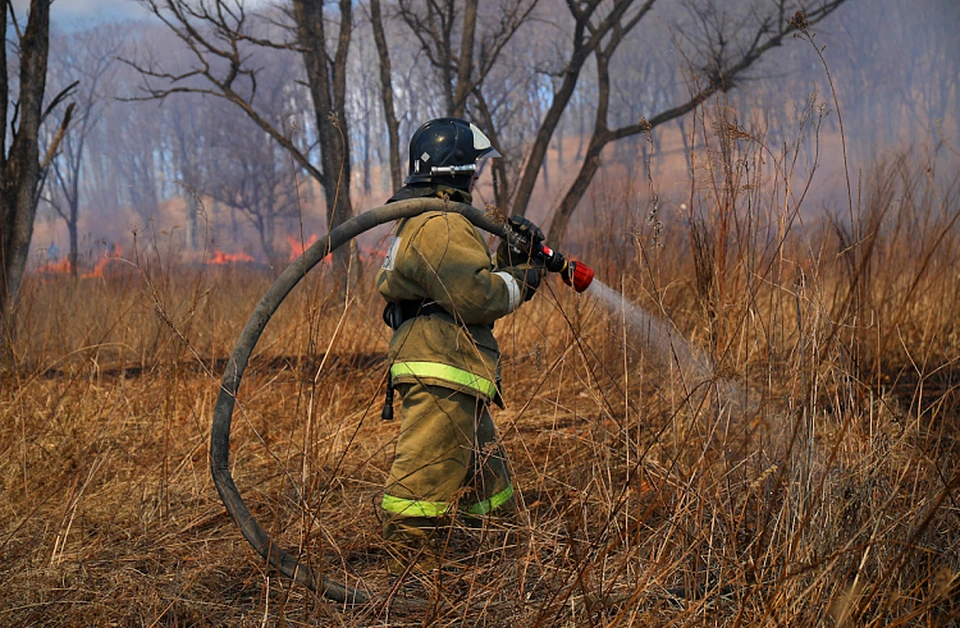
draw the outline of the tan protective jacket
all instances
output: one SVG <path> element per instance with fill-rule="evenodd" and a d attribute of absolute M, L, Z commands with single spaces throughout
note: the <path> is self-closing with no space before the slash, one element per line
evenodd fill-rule
<path fill-rule="evenodd" d="M 459 213 L 432 211 L 401 221 L 390 244 L 385 260 L 377 277 L 377 288 L 387 301 L 437 302 L 445 312 L 410 318 L 398 328 L 390 341 L 388 357 L 391 365 L 391 375 L 395 383 L 419 381 L 426 384 L 442 386 L 484 398 L 499 400 L 499 349 L 492 332 L 492 322 L 517 308 L 523 301 L 523 288 L 511 274 L 496 270 L 485 242 L 473 224 Z"/>

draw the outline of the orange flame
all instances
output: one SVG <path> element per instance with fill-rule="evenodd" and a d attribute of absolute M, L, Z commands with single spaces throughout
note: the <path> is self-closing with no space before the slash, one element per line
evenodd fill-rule
<path fill-rule="evenodd" d="M 386 256 L 386 251 L 379 247 L 360 245 L 359 248 L 359 256 L 361 261 L 365 262 L 368 260 L 378 260 L 382 261 Z"/>
<path fill-rule="evenodd" d="M 289 257 L 289 261 L 294 261 L 308 248 L 316 242 L 318 238 L 316 234 L 312 234 L 306 242 L 301 242 L 300 239 L 292 236 L 286 236 L 286 239 L 291 249 L 291 252 Z"/>
<path fill-rule="evenodd" d="M 37 269 L 37 273 L 42 274 L 64 274 L 69 272 L 69 260 L 66 258 L 56 261 L 49 261 Z"/>
<path fill-rule="evenodd" d="M 217 249 L 214 250 L 215 256 L 205 262 L 208 264 L 223 265 L 240 262 L 248 262 L 255 261 L 253 257 L 243 252 L 232 254 L 225 253 Z"/>
<path fill-rule="evenodd" d="M 101 278 L 104 276 L 103 271 L 110 262 L 118 260 L 123 253 L 123 247 L 117 243 L 114 248 L 114 255 L 109 255 L 106 253 L 98 261 L 94 268 L 90 272 L 81 274 L 81 279 L 96 278 Z"/>

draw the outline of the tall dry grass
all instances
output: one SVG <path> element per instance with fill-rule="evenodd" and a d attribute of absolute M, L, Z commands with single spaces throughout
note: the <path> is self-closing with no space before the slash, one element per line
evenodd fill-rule
<path fill-rule="evenodd" d="M 504 529 L 491 522 L 459 569 L 394 581 L 387 576 L 378 518 L 380 488 L 390 466 L 397 425 L 380 421 L 386 337 L 368 267 L 358 292 L 340 306 L 330 277 L 321 268 L 284 304 L 252 358 L 235 412 L 231 461 L 238 486 L 264 527 L 288 549 L 335 578 L 383 592 L 385 597 L 366 607 L 344 611 L 279 578 L 264 566 L 225 514 L 208 474 L 207 442 L 220 369 L 246 317 L 272 278 L 264 269 L 184 267 L 163 255 L 130 253 L 103 279 L 36 281 L 26 290 L 16 351 L 21 368 L 3 380 L 0 401 L 0 623 L 7 625 L 414 625 L 947 626 L 960 617 L 960 523 L 958 519 L 958 288 L 960 191 L 955 161 L 907 154 L 890 157 L 855 177 L 855 196 L 822 219 L 804 204 L 824 111 L 813 98 L 801 117 L 793 146 L 766 147 L 762 130 L 719 107 L 697 119 L 693 178 L 684 210 L 660 205 L 656 180 L 629 180 L 598 186 L 578 251 L 625 300 L 612 311 L 550 279 L 533 302 L 499 324 L 508 408 L 493 411 L 511 459 L 521 502 L 516 522 Z M 667 317 L 716 367 L 706 381 L 653 354 L 628 323 L 634 303 Z M 416 610 L 392 602 L 411 597 L 428 601 Z"/>

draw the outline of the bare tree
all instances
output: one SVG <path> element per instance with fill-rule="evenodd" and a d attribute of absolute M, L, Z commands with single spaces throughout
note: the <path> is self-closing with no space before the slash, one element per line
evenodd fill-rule
<path fill-rule="evenodd" d="M 602 150 L 611 142 L 650 131 L 659 125 L 689 113 L 714 94 L 732 89 L 738 79 L 766 53 L 782 44 L 786 37 L 825 18 L 838 8 L 846 0 L 819 0 L 802 12 L 798 4 L 789 0 L 776 0 L 771 11 L 761 14 L 755 13 L 736 19 L 709 0 L 689 3 L 693 25 L 679 32 L 695 51 L 689 56 L 694 90 L 683 102 L 662 109 L 654 115 L 611 128 L 609 121 L 611 86 L 609 63 L 623 40 L 650 11 L 655 1 L 618 0 L 610 5 L 596 1 L 566 4 L 574 19 L 573 47 L 563 70 L 563 79 L 543 120 L 525 166 L 514 199 L 514 213 L 525 213 L 551 138 L 576 86 L 577 78 L 588 56 L 593 55 L 597 66 L 597 102 L 593 131 L 577 175 L 562 199 L 548 233 L 555 246 L 561 243 L 571 217 L 600 167 Z"/>
<path fill-rule="evenodd" d="M 44 119 L 69 95 L 69 89 L 62 91 L 44 108 L 44 100 L 49 42 L 50 0 L 31 0 L 26 28 L 21 31 L 11 2 L 4 3 L 4 19 L 0 21 L 0 119 L 0 224 L 0 344 L 3 354 L 0 358 L 8 365 L 12 364 L 11 340 L 14 330 L 14 317 L 33 232 L 33 226 L 45 171 L 70 120 L 72 105 L 67 108 L 61 124 L 41 163 L 39 136 Z M 7 8 L 14 26 L 19 57 L 18 91 L 11 89 L 6 52 L 7 30 Z M 8 144 L 7 131 L 8 120 L 13 134 Z"/>
<path fill-rule="evenodd" d="M 398 13 L 419 42 L 422 51 L 437 74 L 437 83 L 441 88 L 446 114 L 455 117 L 464 117 L 471 95 L 477 104 L 476 112 L 493 144 L 503 153 L 499 131 L 493 119 L 493 108 L 484 95 L 484 82 L 497 66 L 502 53 L 522 26 L 527 23 L 537 6 L 539 0 L 505 0 L 499 4 L 495 13 L 485 17 L 477 0 L 458 2 L 454 0 L 398 0 Z M 504 206 L 509 190 L 508 173 L 502 160 L 494 164 L 496 204 Z"/>
<path fill-rule="evenodd" d="M 379 60 L 380 87 L 382 102 L 388 135 L 388 146 L 391 182 L 393 190 L 400 189 L 402 182 L 402 176 L 400 155 L 399 126 L 394 106 L 390 53 L 388 48 L 382 15 L 380 0 L 370 0 L 370 19 Z"/>
<path fill-rule="evenodd" d="M 328 226 L 332 229 L 353 216 L 350 196 L 351 166 L 346 108 L 346 86 L 347 58 L 352 32 L 352 0 L 338 0 L 339 14 L 339 26 L 333 55 L 328 51 L 323 1 L 309 0 L 294 0 L 294 15 L 297 27 L 297 41 L 304 60 L 310 92 L 313 100 L 323 168 L 318 177 L 326 198 Z M 351 260 L 349 250 L 339 249 L 333 260 L 341 267 L 348 265 L 358 278 L 359 268 L 355 246 Z"/>
<path fill-rule="evenodd" d="M 325 196 L 327 225 L 332 229 L 353 216 L 349 188 L 351 166 L 346 111 L 346 61 L 352 33 L 352 3 L 348 0 L 338 0 L 336 16 L 338 23 L 337 33 L 328 44 L 325 1 L 295 0 L 285 23 L 248 13 L 242 0 L 141 0 L 142 4 L 165 24 L 191 51 L 194 58 L 189 68 L 181 70 L 165 69 L 150 61 L 128 61 L 145 79 L 146 98 L 163 99 L 173 94 L 188 92 L 208 94 L 233 103 L 282 148 L 305 171 L 319 183 Z M 320 154 L 320 166 L 315 165 L 308 150 L 304 150 L 279 126 L 263 115 L 258 98 L 258 68 L 250 62 L 256 47 L 297 52 L 302 56 L 306 79 L 313 103 L 316 140 Z M 355 251 L 338 250 L 335 255 L 342 287 L 346 290 L 347 278 L 344 270 L 348 265 L 357 270 Z M 286 37 L 276 35 L 277 26 L 287 33 Z"/>
<path fill-rule="evenodd" d="M 461 88 L 458 82 L 459 77 L 469 78 L 472 69 L 473 41 L 475 33 L 478 0 L 467 0 L 459 4 L 453 0 L 425 0 L 421 2 L 414 0 L 399 0 L 398 5 L 399 14 L 419 41 L 430 62 L 439 72 L 438 82 L 443 94 L 447 115 L 462 117 L 465 104 L 465 86 Z M 457 52 L 455 28 L 462 14 L 463 19 L 460 52 Z"/>
<path fill-rule="evenodd" d="M 163 160 L 165 156 L 163 149 L 163 118 L 159 108 L 146 103 L 123 103 L 126 107 L 112 107 L 112 115 L 105 112 L 111 119 L 104 130 L 105 140 L 110 143 L 106 157 L 111 171 L 115 174 L 118 201 L 121 206 L 126 205 L 135 211 L 143 221 L 147 222 L 158 214 L 160 201 L 163 196 Z"/>
<path fill-rule="evenodd" d="M 550 92 L 550 79 L 536 70 L 539 61 L 543 54 L 530 41 L 530 36 L 543 35 L 532 28 L 527 30 L 525 37 L 516 39 L 502 56 L 500 61 L 492 70 L 480 88 L 474 89 L 470 103 L 471 114 L 485 130 L 490 129 L 489 134 L 503 157 L 492 161 L 494 192 L 494 202 L 499 207 L 506 209 L 514 174 L 518 171 L 520 160 L 526 146 L 530 145 L 536 125 L 546 108 L 544 95 Z"/>
<path fill-rule="evenodd" d="M 293 172 L 273 143 L 267 141 L 262 132 L 252 129 L 245 133 L 237 133 L 235 128 L 228 128 L 215 137 L 214 142 L 217 150 L 224 158 L 220 163 L 216 177 L 208 183 L 207 190 L 216 201 L 239 210 L 256 230 L 262 248 L 271 265 L 277 268 L 286 258 L 276 250 L 276 228 L 278 218 L 297 216 L 296 184 Z"/>
<path fill-rule="evenodd" d="M 202 124 L 206 139 L 206 150 L 201 157 L 205 165 L 197 177 L 198 189 L 210 195 L 215 201 L 239 211 L 256 230 L 261 246 L 270 264 L 279 269 L 287 257 L 276 249 L 277 220 L 298 215 L 296 175 L 301 171 L 290 164 L 290 156 L 261 129 L 246 119 L 232 120 L 222 103 L 220 107 L 208 106 Z M 284 104 L 291 102 L 283 90 L 277 89 L 263 105 L 272 121 L 285 118 Z M 278 67 L 277 72 L 282 74 L 284 70 Z M 283 83 L 281 75 L 277 80 Z"/>
<path fill-rule="evenodd" d="M 222 125 L 224 116 L 220 108 L 211 107 L 198 95 L 193 98 L 179 98 L 176 103 L 169 103 L 164 109 L 164 127 L 166 143 L 172 164 L 173 176 L 180 184 L 188 197 L 198 197 L 203 194 L 212 176 L 210 171 L 216 162 L 211 146 L 210 125 L 219 121 Z M 195 251 L 199 249 L 200 240 L 198 236 L 197 203 L 187 202 L 184 207 L 186 222 L 185 244 L 188 251 Z M 211 116 L 211 109 L 215 110 Z"/>
<path fill-rule="evenodd" d="M 53 185 L 47 185 L 44 199 L 65 222 L 69 238 L 68 266 L 74 278 L 78 276 L 78 227 L 81 169 L 84 162 L 86 142 L 101 118 L 106 99 L 100 85 L 110 69 L 121 46 L 116 30 L 108 26 L 63 35 L 54 43 L 54 59 L 48 75 L 63 85 L 77 85 L 75 92 L 76 108 L 72 124 L 63 138 L 61 152 L 51 161 Z"/>
<path fill-rule="evenodd" d="M 542 119 L 522 170 L 517 188 L 513 192 L 512 213 L 525 215 L 538 177 L 551 140 L 574 93 L 583 67 L 590 56 L 612 32 L 629 32 L 650 10 L 655 0 L 647 0 L 641 4 L 633 0 L 615 0 L 610 3 L 604 3 L 599 0 L 590 0 L 583 2 L 568 0 L 566 6 L 573 20 L 570 36 L 571 46 L 566 57 L 555 72 L 558 81 L 554 89 L 550 105 Z"/>

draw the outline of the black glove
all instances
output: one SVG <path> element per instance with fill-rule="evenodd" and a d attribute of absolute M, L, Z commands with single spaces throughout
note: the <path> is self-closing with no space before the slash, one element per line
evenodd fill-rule
<path fill-rule="evenodd" d="M 527 262 L 540 257 L 532 254 L 540 249 L 540 245 L 544 239 L 544 235 L 541 229 L 535 224 L 522 216 L 516 215 L 509 219 L 510 226 L 519 241 L 520 248 L 510 246 L 506 240 L 502 241 L 497 252 L 497 259 L 498 267 L 503 268 Z"/>
<path fill-rule="evenodd" d="M 523 295 L 524 301 L 529 301 L 534 295 L 539 286 L 542 273 L 542 265 L 526 264 L 516 266 L 508 267 L 503 270 L 514 277 L 523 291 Z"/>

